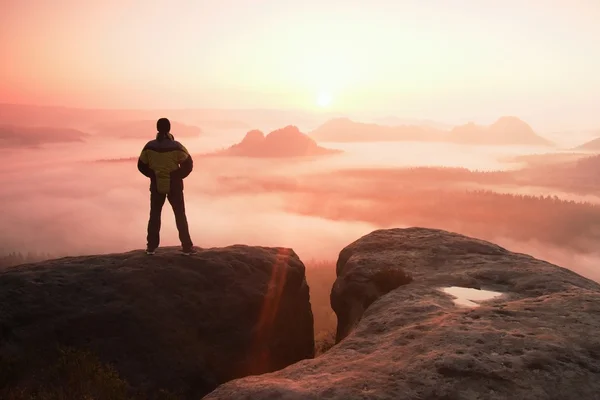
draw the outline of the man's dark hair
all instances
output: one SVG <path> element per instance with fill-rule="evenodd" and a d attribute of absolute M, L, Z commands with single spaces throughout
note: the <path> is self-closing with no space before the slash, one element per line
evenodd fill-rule
<path fill-rule="evenodd" d="M 171 126 L 170 121 L 166 118 L 160 118 L 157 122 L 157 128 L 158 132 L 165 135 L 169 133 L 171 128 Z"/>

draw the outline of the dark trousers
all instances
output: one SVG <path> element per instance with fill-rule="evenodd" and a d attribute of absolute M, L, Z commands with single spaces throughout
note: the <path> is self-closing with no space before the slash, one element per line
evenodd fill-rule
<path fill-rule="evenodd" d="M 159 193 L 155 190 L 151 190 L 150 203 L 150 216 L 148 225 L 147 246 L 150 249 L 158 248 L 160 240 L 161 214 L 165 200 L 167 197 L 174 213 L 177 227 L 179 234 L 179 238 L 184 249 L 189 248 L 193 246 L 189 232 L 189 229 L 185 213 L 184 196 L 181 190 L 172 191 L 168 195 Z"/>

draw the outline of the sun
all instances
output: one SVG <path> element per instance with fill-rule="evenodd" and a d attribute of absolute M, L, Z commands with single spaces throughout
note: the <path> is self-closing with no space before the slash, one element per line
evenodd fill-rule
<path fill-rule="evenodd" d="M 323 91 L 318 94 L 317 99 L 317 105 L 322 108 L 326 108 L 330 106 L 332 102 L 332 97 L 330 93 L 325 91 Z"/>

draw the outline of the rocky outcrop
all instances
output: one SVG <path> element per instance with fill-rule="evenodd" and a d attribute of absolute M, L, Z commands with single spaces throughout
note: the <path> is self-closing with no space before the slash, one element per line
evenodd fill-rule
<path fill-rule="evenodd" d="M 249 131 L 241 142 L 211 155 L 226 156 L 260 157 L 262 158 L 285 157 L 295 157 L 318 156 L 341 153 L 341 150 L 329 149 L 321 147 L 312 139 L 303 133 L 296 127 L 291 125 L 284 128 L 276 130 L 265 136 L 260 130 Z"/>
<path fill-rule="evenodd" d="M 336 266 L 336 272 L 337 278 L 333 286 L 330 298 L 332 308 L 338 317 L 338 326 L 336 336 L 336 342 L 342 340 L 358 322 L 368 307 L 377 299 L 392 290 L 412 282 L 413 278 L 410 272 L 399 267 L 402 260 L 398 259 L 397 255 L 389 253 L 389 241 L 383 240 L 379 232 L 375 232 L 348 246 L 341 251 Z M 365 257 L 367 252 L 370 256 Z"/>
<path fill-rule="evenodd" d="M 54 362 L 57 347 L 86 350 L 96 355 L 102 362 L 113 365 L 120 376 L 145 398 L 162 388 L 185 398 L 197 398 L 209 392 L 219 384 L 235 378 L 277 370 L 314 355 L 313 322 L 304 266 L 292 249 L 238 246 L 201 250 L 197 255 L 186 257 L 169 248 L 161 249 L 152 257 L 138 251 L 121 254 L 68 258 L 15 267 L 0 272 L 0 365 L 7 360 L 21 373 L 4 383 L 5 371 L 0 372 L 0 383 L 15 385 L 26 383 Z"/>
<path fill-rule="evenodd" d="M 526 255 L 513 253 L 491 243 L 443 231 L 412 228 L 375 231 L 342 249 L 337 267 L 338 277 L 330 298 L 339 318 L 338 336 L 341 341 L 326 353 L 312 360 L 305 360 L 278 372 L 233 381 L 223 385 L 205 399 L 370 399 L 598 399 L 600 391 L 600 336 L 594 334 L 600 330 L 600 285 L 570 271 Z M 442 288 L 452 286 L 496 291 L 503 294 L 472 308 L 460 306 Z"/>

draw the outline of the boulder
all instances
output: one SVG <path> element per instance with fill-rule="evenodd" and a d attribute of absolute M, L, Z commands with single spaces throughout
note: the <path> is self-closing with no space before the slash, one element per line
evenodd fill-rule
<path fill-rule="evenodd" d="M 356 241 L 341 251 L 337 267 L 338 277 L 331 295 L 332 303 L 339 317 L 338 344 L 321 356 L 300 362 L 274 373 L 234 380 L 219 387 L 204 399 L 359 399 L 600 399 L 600 393 L 600 319 L 600 285 L 568 270 L 523 254 L 514 253 L 491 243 L 444 231 L 412 228 L 404 229 L 378 230 Z M 494 291 L 497 297 L 476 303 L 471 307 L 461 305 L 444 288 L 457 287 Z"/>
<path fill-rule="evenodd" d="M 170 248 L 162 248 L 152 257 L 140 251 L 117 254 L 66 258 L 10 268 L 0 272 L 0 367 L 7 359 L 19 373 L 4 383 L 5 374 L 0 372 L 0 393 L 3 385 L 21 386 L 56 362 L 57 349 L 66 348 L 91 352 L 103 363 L 113 366 L 117 373 L 136 392 L 148 399 L 161 390 L 177 394 L 183 398 L 198 398 L 212 390 L 219 384 L 235 378 L 278 370 L 300 360 L 314 356 L 313 320 L 304 266 L 292 249 L 256 247 L 238 245 L 223 248 L 201 249 L 197 254 L 187 257 Z"/>

